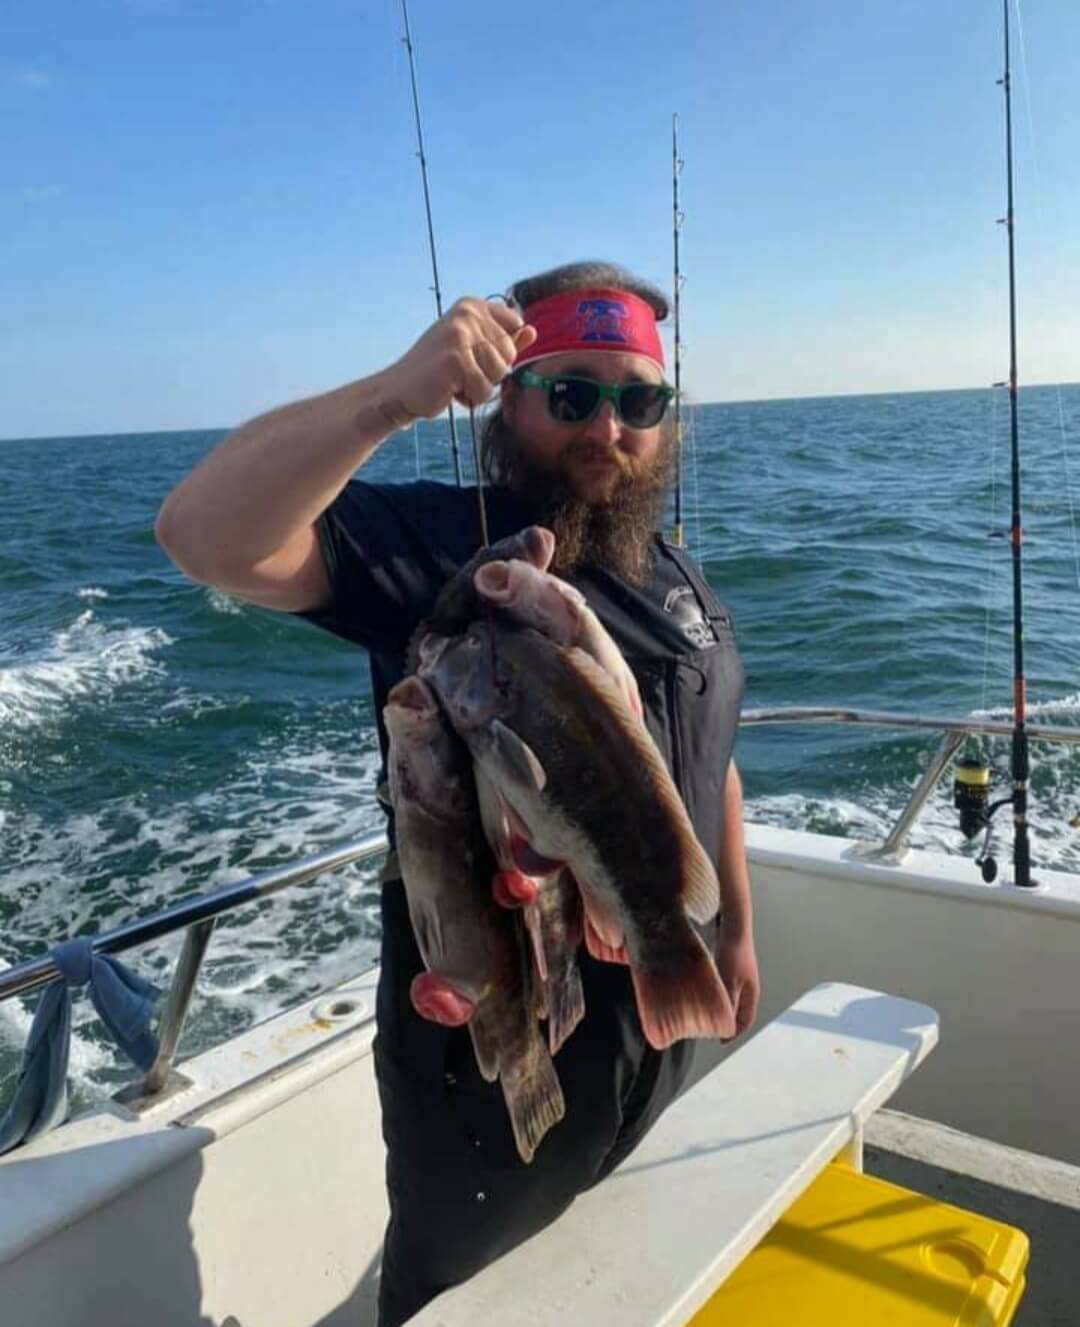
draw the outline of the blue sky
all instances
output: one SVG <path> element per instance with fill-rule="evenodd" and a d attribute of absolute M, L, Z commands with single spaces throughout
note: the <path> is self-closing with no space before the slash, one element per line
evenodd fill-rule
<path fill-rule="evenodd" d="M 983 385 L 1007 372 L 1003 191 L 1000 6 L 993 0 L 687 0 L 677 3 L 552 0 L 530 7 L 501 0 L 411 0 L 444 297 L 491 293 L 527 272 L 580 257 L 609 256 L 671 287 L 670 115 L 680 112 L 682 156 L 685 384 L 698 401 Z M 372 372 L 404 351 L 433 315 L 400 6 L 390 0 L 6 0 L 0 79 L 0 437 L 229 426 L 266 408 Z M 1022 382 L 1080 380 L 1080 7 L 1071 0 L 1023 0 L 1020 13 L 1030 84 L 1034 161 L 1019 33 L 1014 30 Z"/>

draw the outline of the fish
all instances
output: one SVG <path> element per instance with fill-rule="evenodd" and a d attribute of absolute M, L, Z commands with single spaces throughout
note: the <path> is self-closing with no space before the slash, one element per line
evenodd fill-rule
<path fill-rule="evenodd" d="M 507 825 L 507 809 L 480 775 L 476 781 L 485 829 L 499 868 L 492 880 L 496 898 L 506 907 L 519 908 L 532 948 L 535 977 L 542 1009 L 540 1016 L 548 1019 L 549 1047 L 554 1055 L 584 1016 L 584 998 L 577 958 L 583 930 L 573 919 L 580 911 L 580 900 L 573 897 L 572 877 L 562 878 L 563 863 L 546 861 L 533 852 L 521 834 L 512 832 Z M 518 568 L 543 578 L 545 594 L 532 593 L 533 620 L 542 627 L 544 603 L 551 601 L 545 615 L 564 640 L 586 634 L 577 625 L 578 618 L 569 603 L 564 608 L 559 589 L 584 606 L 584 598 L 564 580 L 548 587 L 548 571 L 555 549 L 555 535 L 544 527 L 534 524 L 481 549 L 453 575 L 439 593 L 432 610 L 413 635 L 407 653 L 407 669 L 414 674 L 419 663 L 419 644 L 426 636 L 447 637 L 461 633 L 476 618 L 503 609 L 495 594 L 479 592 L 479 573 L 489 565 L 509 569 L 510 584 L 516 588 Z M 587 607 L 594 638 L 607 640 L 606 658 L 625 668 L 620 653 Z M 518 603 L 513 592 L 504 608 L 520 617 L 524 610 Z"/>
<path fill-rule="evenodd" d="M 487 1082 L 500 1081 L 519 1155 L 528 1164 L 548 1131 L 565 1116 L 565 1100 L 539 1021 L 543 1000 L 534 976 L 521 914 L 499 906 L 490 887 L 496 864 L 484 835 L 468 750 L 447 724 L 430 686 L 414 675 L 398 683 L 390 692 L 383 712 L 388 734 L 388 785 L 395 818 L 397 847 L 411 923 L 425 968 L 413 981 L 409 995 L 420 1016 L 451 1026 L 468 1025 L 479 1073 Z"/>
<path fill-rule="evenodd" d="M 643 1032 L 650 1045 L 660 1050 L 687 1036 L 733 1037 L 735 1012 L 711 954 L 691 923 L 707 923 L 719 910 L 719 886 L 715 868 L 698 840 L 660 751 L 608 672 L 582 647 L 560 645 L 536 629 L 495 620 L 475 622 L 453 638 L 430 635 L 420 642 L 418 672 L 436 694 L 451 725 L 469 747 L 476 770 L 494 786 L 533 851 L 548 860 L 564 863 L 578 884 L 588 922 L 608 958 L 626 954 Z M 492 676 L 491 659 L 498 659 L 498 676 Z"/>
<path fill-rule="evenodd" d="M 580 591 L 536 561 L 493 560 L 478 566 L 473 575 L 474 585 L 482 598 L 520 623 L 535 628 L 559 644 L 582 648 L 603 667 L 619 688 L 633 714 L 644 722 L 644 711 L 636 678 L 618 647 Z M 582 930 L 591 956 L 604 961 L 625 964 L 627 960 L 624 948 L 613 949 L 602 941 L 586 918 Z"/>
<path fill-rule="evenodd" d="M 622 692 L 631 711 L 639 718 L 643 718 L 643 708 L 636 679 L 618 647 L 578 589 L 534 561 L 493 559 L 477 567 L 473 573 L 474 586 L 484 600 L 509 614 L 514 620 L 538 630 L 560 645 L 584 649 L 607 672 Z"/>

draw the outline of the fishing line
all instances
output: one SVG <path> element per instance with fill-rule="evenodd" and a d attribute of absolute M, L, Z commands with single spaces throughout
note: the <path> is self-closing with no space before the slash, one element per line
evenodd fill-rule
<path fill-rule="evenodd" d="M 490 542 L 487 518 L 484 481 L 481 465 L 480 450 L 475 419 L 475 407 L 470 403 L 469 410 L 469 421 L 476 478 L 476 485 L 482 545 L 485 548 L 490 547 Z"/>
<path fill-rule="evenodd" d="M 1029 142 L 1035 186 L 1033 204 L 1037 234 L 1040 248 L 1045 254 L 1046 250 L 1041 200 L 1042 192 L 1041 177 L 1035 143 L 1034 123 L 1031 103 L 1030 84 L 1020 4 L 1020 0 L 1015 0 L 1015 6 L 1020 47 Z M 1080 541 L 1077 534 L 1077 526 L 1072 479 L 1068 457 L 1067 436 L 1061 382 L 1055 382 L 1066 496 L 1068 504 L 1074 566 L 1078 589 L 1080 589 Z"/>

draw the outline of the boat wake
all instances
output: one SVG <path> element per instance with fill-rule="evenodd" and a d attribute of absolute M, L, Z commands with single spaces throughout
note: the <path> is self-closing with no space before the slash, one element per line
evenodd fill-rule
<path fill-rule="evenodd" d="M 91 700 L 96 704 L 107 701 L 119 688 L 164 671 L 156 654 L 175 641 L 159 627 L 111 626 L 96 621 L 93 608 L 84 610 L 70 625 L 54 632 L 42 650 L 30 659 L 10 654 L 0 655 L 0 725 L 9 729 L 26 730 L 56 718 L 78 701 Z"/>

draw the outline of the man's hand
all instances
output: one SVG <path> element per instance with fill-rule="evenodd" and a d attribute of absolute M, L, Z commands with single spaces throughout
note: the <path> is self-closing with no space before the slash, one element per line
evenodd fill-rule
<path fill-rule="evenodd" d="M 536 329 L 524 323 L 519 313 L 503 304 L 464 297 L 422 335 L 407 353 L 379 376 L 387 417 L 437 417 L 454 399 L 466 406 L 479 406 L 488 400 L 497 385 L 507 376 L 518 353 L 536 341 Z"/>
<path fill-rule="evenodd" d="M 736 936 L 729 936 L 721 927 L 717 939 L 716 961 L 719 973 L 730 996 L 736 1012 L 736 1036 L 747 1030 L 752 1024 L 756 1016 L 760 994 L 760 979 L 752 933 L 744 932 Z"/>

